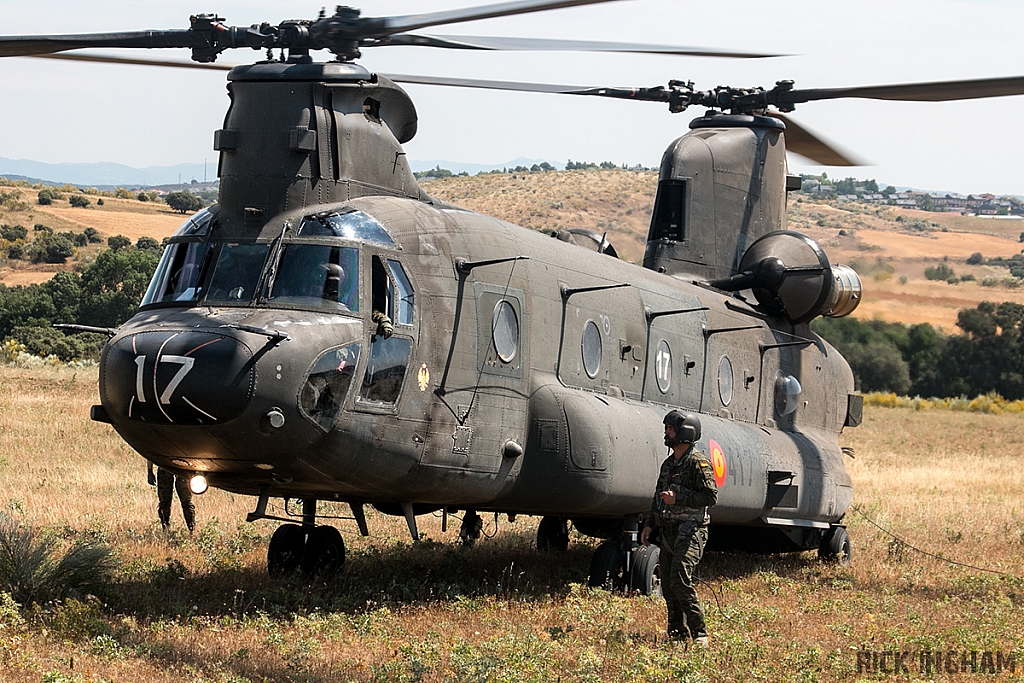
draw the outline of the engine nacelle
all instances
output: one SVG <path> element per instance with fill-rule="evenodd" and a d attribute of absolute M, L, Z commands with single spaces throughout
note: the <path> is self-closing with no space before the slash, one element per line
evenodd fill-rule
<path fill-rule="evenodd" d="M 727 291 L 750 289 L 761 306 L 776 315 L 783 315 L 794 324 L 807 322 L 819 315 L 831 317 L 843 317 L 853 312 L 862 298 L 862 285 L 858 274 L 848 266 L 830 263 L 823 249 L 811 237 L 795 231 L 778 231 L 766 235 L 754 242 L 744 254 L 739 266 L 739 272 L 730 277 L 712 281 L 711 285 Z"/>

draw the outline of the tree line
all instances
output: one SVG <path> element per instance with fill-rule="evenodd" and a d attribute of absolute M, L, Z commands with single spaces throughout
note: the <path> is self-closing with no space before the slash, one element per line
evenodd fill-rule
<path fill-rule="evenodd" d="M 868 392 L 876 391 L 923 397 L 975 396 L 995 392 L 1009 400 L 1024 399 L 1024 304 L 983 302 L 974 309 L 960 309 L 957 320 L 960 334 L 942 335 L 927 323 L 911 325 L 878 321 L 861 321 L 854 318 L 825 318 L 812 321 L 811 328 L 832 344 L 849 361 L 859 391 Z"/>
<path fill-rule="evenodd" d="M 151 238 L 140 238 L 141 245 L 134 245 L 125 237 L 118 236 L 108 239 L 109 248 L 99 253 L 94 261 L 82 268 L 81 272 L 59 272 L 50 280 L 41 284 L 9 287 L 0 284 L 0 342 L 14 341 L 25 346 L 27 352 L 41 356 L 54 355 L 64 361 L 88 359 L 96 359 L 107 336 L 93 333 L 67 334 L 51 326 L 60 323 L 107 327 L 117 327 L 131 317 L 137 309 L 159 260 L 160 252 L 159 243 Z"/>

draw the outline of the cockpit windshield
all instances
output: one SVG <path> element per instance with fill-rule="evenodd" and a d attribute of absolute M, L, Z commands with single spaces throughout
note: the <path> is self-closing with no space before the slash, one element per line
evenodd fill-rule
<path fill-rule="evenodd" d="M 141 305 L 245 305 L 300 306 L 335 312 L 359 312 L 359 247 L 334 244 L 338 239 L 368 241 L 392 245 L 393 241 L 381 224 L 373 217 L 361 211 L 325 214 L 303 218 L 294 234 L 271 242 L 234 242 L 217 240 L 212 214 L 206 209 L 189 218 L 178 230 L 165 250 Z"/>
<path fill-rule="evenodd" d="M 205 303 L 247 303 L 252 300 L 257 289 L 270 248 L 270 244 L 248 243 L 223 243 L 221 247 L 214 270 L 207 289 L 205 299 Z"/>
<path fill-rule="evenodd" d="M 288 243 L 283 246 L 268 298 L 270 303 L 310 306 L 332 310 L 358 311 L 358 252 L 357 248 L 315 244 Z"/>

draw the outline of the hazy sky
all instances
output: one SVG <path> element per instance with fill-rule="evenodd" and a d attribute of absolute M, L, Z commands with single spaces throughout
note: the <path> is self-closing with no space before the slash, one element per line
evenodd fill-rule
<path fill-rule="evenodd" d="M 791 57 L 755 60 L 564 53 L 489 53 L 418 48 L 368 48 L 361 63 L 370 71 L 594 86 L 655 86 L 671 79 L 692 80 L 700 90 L 722 85 L 770 87 L 776 80 L 793 79 L 798 88 L 827 87 L 1024 75 L 1024 3 L 1019 0 L 864 0 L 854 3 L 743 0 L 625 0 L 597 5 L 434 28 L 422 32 L 628 41 L 788 53 Z M 0 60 L 0 157 L 51 162 L 115 161 L 137 167 L 217 160 L 211 142 L 228 106 L 223 73 L 8 58 Z M 702 109 L 671 115 L 664 105 L 566 96 L 408 86 L 420 116 L 419 133 L 406 147 L 410 158 L 500 163 L 520 156 L 562 162 L 570 159 L 656 166 L 664 149 Z M 853 100 L 801 105 L 795 115 L 800 122 L 875 165 L 852 169 L 825 168 L 832 177 L 848 175 L 935 190 L 1024 194 L 1024 96 L 957 103 L 895 103 Z M 114 0 L 0 0 L 0 32 L 7 35 L 187 28 L 190 13 L 216 12 L 234 26 L 316 16 L 322 4 L 264 0 L 138 1 Z M 486 4 L 484 0 L 365 0 L 361 7 L 365 16 L 407 14 Z M 220 61 L 237 64 L 261 58 L 263 53 L 237 50 L 223 54 Z M 791 172 L 820 172 L 823 168 L 791 156 Z M 186 59 L 187 52 L 166 50 L 146 52 L 146 56 Z"/>

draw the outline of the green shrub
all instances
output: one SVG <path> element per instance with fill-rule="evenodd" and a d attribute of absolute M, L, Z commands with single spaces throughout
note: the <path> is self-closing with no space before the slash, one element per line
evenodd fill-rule
<path fill-rule="evenodd" d="M 925 268 L 924 273 L 925 277 L 930 280 L 941 281 L 945 280 L 946 281 L 955 276 L 953 269 L 945 263 L 941 263 L 935 266 Z"/>
<path fill-rule="evenodd" d="M 27 238 L 27 230 L 24 226 L 18 225 L 10 225 L 4 224 L 0 226 L 0 238 L 11 241 L 23 240 Z"/>
<path fill-rule="evenodd" d="M 83 601 L 69 599 L 55 609 L 50 616 L 50 624 L 54 631 L 61 636 L 77 642 L 111 635 L 110 627 L 104 619 L 97 599 L 93 598 Z"/>
<path fill-rule="evenodd" d="M 78 595 L 101 593 L 106 587 L 108 574 L 115 568 L 110 548 L 91 541 L 74 543 L 62 551 L 58 539 L 42 534 L 4 515 L 0 520 L 0 591 L 9 593 L 12 599 L 24 607 Z"/>
<path fill-rule="evenodd" d="M 108 238 L 107 241 L 108 246 L 113 252 L 131 246 L 131 242 L 130 239 L 122 235 L 116 235 Z"/>

